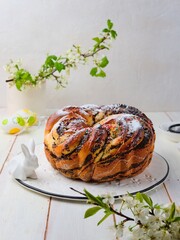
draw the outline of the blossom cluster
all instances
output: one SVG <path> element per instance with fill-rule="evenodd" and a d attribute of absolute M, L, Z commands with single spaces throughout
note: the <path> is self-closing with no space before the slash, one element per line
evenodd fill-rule
<path fill-rule="evenodd" d="M 99 224 L 105 220 L 108 216 L 113 215 L 114 225 L 113 225 L 114 235 L 116 240 L 120 239 L 129 240 L 176 240 L 180 239 L 180 207 L 176 206 L 175 203 L 171 203 L 163 205 L 154 204 L 151 198 L 147 195 L 143 193 L 138 193 L 135 195 L 128 194 L 120 197 L 120 206 L 119 210 L 114 208 L 114 197 L 109 194 L 95 197 L 85 189 L 85 194 L 88 199 L 88 202 L 96 206 L 88 209 L 85 214 L 85 218 L 92 216 L 98 212 L 99 210 L 103 210 L 105 215 L 98 223 Z"/>

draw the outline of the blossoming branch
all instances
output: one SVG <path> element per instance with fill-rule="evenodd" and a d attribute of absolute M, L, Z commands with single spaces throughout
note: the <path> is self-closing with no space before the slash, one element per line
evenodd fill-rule
<path fill-rule="evenodd" d="M 173 203 L 164 205 L 154 204 L 151 198 L 147 195 L 139 192 L 135 195 L 128 194 L 120 197 L 120 205 L 117 211 L 114 207 L 114 197 L 109 194 L 101 196 L 95 196 L 86 190 L 84 190 L 84 194 L 87 198 L 89 203 L 95 205 L 86 211 L 84 217 L 87 218 L 96 214 L 98 211 L 103 210 L 104 214 L 103 218 L 99 220 L 98 225 L 105 221 L 109 216 L 113 216 L 113 221 L 114 223 L 113 228 L 116 240 L 123 239 L 136 240 L 134 239 L 143 240 L 176 240 L 180 239 L 180 208 Z M 117 221 L 117 215 L 119 220 L 121 221 Z M 128 222 L 128 227 L 126 226 Z"/>
<path fill-rule="evenodd" d="M 66 54 L 60 56 L 52 55 L 48 55 L 44 63 L 41 67 L 37 75 L 30 74 L 30 72 L 23 68 L 21 62 L 15 62 L 11 60 L 9 64 L 6 65 L 5 70 L 10 74 L 10 78 L 6 81 L 11 85 L 15 85 L 18 90 L 23 90 L 27 86 L 36 86 L 49 79 L 55 80 L 57 84 L 57 88 L 62 87 L 66 87 L 67 83 L 67 77 L 70 73 L 70 69 L 76 69 L 79 64 L 85 65 L 91 57 L 94 65 L 90 72 L 91 76 L 96 77 L 105 77 L 106 75 L 104 69 L 109 63 L 107 56 L 99 56 L 98 53 L 103 50 L 109 50 L 111 45 L 111 41 L 117 38 L 117 32 L 113 28 L 113 24 L 111 20 L 107 20 L 107 27 L 102 30 L 99 37 L 94 37 L 93 40 L 95 43 L 92 48 L 85 52 L 84 53 L 79 45 L 73 45 L 71 49 L 66 52 Z"/>

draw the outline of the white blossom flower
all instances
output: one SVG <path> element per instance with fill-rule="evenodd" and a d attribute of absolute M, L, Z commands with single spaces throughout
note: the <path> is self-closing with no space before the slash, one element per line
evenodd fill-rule
<path fill-rule="evenodd" d="M 9 73 L 10 75 L 10 77 L 14 77 L 15 74 L 17 70 L 17 66 L 20 68 L 22 65 L 22 60 L 20 59 L 16 61 L 10 60 L 10 62 L 3 67 L 5 71 Z"/>
<path fill-rule="evenodd" d="M 66 67 L 65 71 L 66 69 L 66 73 L 69 77 L 70 73 L 70 67 Z"/>
<path fill-rule="evenodd" d="M 122 222 L 118 224 L 115 228 L 115 234 L 114 234 L 116 238 L 119 237 L 123 237 L 124 225 Z"/>
<path fill-rule="evenodd" d="M 175 240 L 179 240 L 180 238 L 180 223 L 178 222 L 173 222 L 172 224 L 171 222 L 170 229 L 171 230 L 169 230 L 172 235 L 172 239 Z"/>
<path fill-rule="evenodd" d="M 162 239 L 163 240 L 164 238 L 163 239 L 164 235 L 164 230 L 163 229 L 161 230 L 157 230 L 155 231 L 151 229 L 147 229 L 146 232 L 147 236 L 151 239 L 160 239 L 158 240 Z"/>
<path fill-rule="evenodd" d="M 107 204 L 113 205 L 115 201 L 113 194 L 114 193 L 109 193 L 105 194 L 102 194 L 101 197 L 103 198 L 103 202 Z"/>
<path fill-rule="evenodd" d="M 164 209 L 155 209 L 154 211 L 154 215 L 160 219 L 161 221 L 165 221 L 169 216 L 169 213 L 164 211 L 162 210 Z"/>
<path fill-rule="evenodd" d="M 139 226 L 135 226 L 137 227 L 133 228 L 132 233 L 132 240 L 140 240 L 138 239 L 145 240 L 143 239 L 147 240 L 148 239 L 147 236 L 145 229 Z"/>
<path fill-rule="evenodd" d="M 148 208 L 144 208 L 141 206 L 139 206 L 135 208 L 133 212 L 135 216 L 135 222 L 137 223 L 139 220 L 142 224 L 146 224 L 148 222 L 148 218 L 147 215 L 149 214 L 149 210 Z"/>
<path fill-rule="evenodd" d="M 101 62 L 101 60 L 96 56 L 98 55 L 94 56 L 93 61 L 95 65 L 99 65 Z"/>
<path fill-rule="evenodd" d="M 155 231 L 161 228 L 164 224 L 159 218 L 160 217 L 157 217 L 152 215 L 148 217 L 148 222 L 146 224 L 147 227 L 153 229 L 151 230 Z"/>
<path fill-rule="evenodd" d="M 126 208 L 124 209 L 129 208 L 127 209 L 132 208 L 136 206 L 138 206 L 136 205 L 140 203 L 139 202 L 131 196 L 129 195 L 124 195 L 121 199 L 124 203 L 123 208 Z"/>

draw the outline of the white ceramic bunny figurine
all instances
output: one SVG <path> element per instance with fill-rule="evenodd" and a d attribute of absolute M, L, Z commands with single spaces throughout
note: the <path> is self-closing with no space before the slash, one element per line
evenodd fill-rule
<path fill-rule="evenodd" d="M 11 169 L 11 173 L 14 177 L 14 178 L 22 180 L 27 180 L 27 178 L 31 178 L 36 179 L 37 177 L 35 170 L 39 165 L 38 164 L 38 159 L 36 155 L 35 154 L 35 143 L 33 139 L 31 139 L 29 143 L 29 147 L 28 148 L 25 144 L 21 144 L 22 153 L 25 155 L 23 157 L 18 159 L 19 158 L 12 159 L 13 162 L 14 160 L 14 166 L 12 170 Z"/>

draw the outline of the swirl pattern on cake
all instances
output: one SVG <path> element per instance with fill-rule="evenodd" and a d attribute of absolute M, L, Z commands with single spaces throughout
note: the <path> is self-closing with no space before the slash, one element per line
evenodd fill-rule
<path fill-rule="evenodd" d="M 132 177 L 142 172 L 149 164 L 152 158 L 152 154 L 154 149 L 155 134 L 151 120 L 143 113 L 136 108 L 122 104 L 113 104 L 111 105 L 95 106 L 97 105 L 69 106 L 61 109 L 49 117 L 46 125 L 44 141 L 46 157 L 53 167 L 62 173 L 66 177 L 74 179 L 80 179 L 83 181 L 105 182 Z"/>

